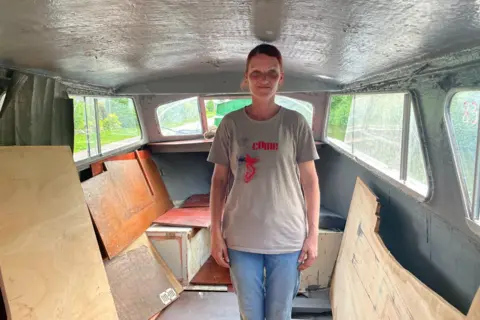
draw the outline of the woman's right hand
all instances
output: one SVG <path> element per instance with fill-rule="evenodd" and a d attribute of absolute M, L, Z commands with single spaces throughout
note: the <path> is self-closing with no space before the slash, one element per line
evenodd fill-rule
<path fill-rule="evenodd" d="M 226 268 L 229 268 L 229 260 L 227 247 L 225 241 L 222 236 L 221 231 L 213 231 L 212 229 L 211 240 L 211 253 L 213 257 L 219 266 Z"/>

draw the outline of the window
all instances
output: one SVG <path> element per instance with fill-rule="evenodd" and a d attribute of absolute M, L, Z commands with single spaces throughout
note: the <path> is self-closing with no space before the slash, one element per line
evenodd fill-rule
<path fill-rule="evenodd" d="M 74 140 L 74 160 L 78 161 L 105 154 L 120 148 L 137 143 L 141 140 L 141 131 L 135 107 L 132 99 L 121 97 L 116 98 L 79 96 L 72 96 L 74 103 L 74 127 L 75 131 Z"/>
<path fill-rule="evenodd" d="M 216 98 L 204 99 L 208 126 L 209 128 L 213 126 L 217 127 L 225 115 L 233 111 L 238 110 L 246 106 L 251 104 L 252 100 L 249 96 L 244 98 L 228 98 L 220 99 Z M 304 116 L 311 127 L 313 119 L 313 105 L 310 103 L 284 96 L 277 95 L 275 98 L 275 102 L 279 105 L 288 109 L 297 111 Z"/>
<path fill-rule="evenodd" d="M 251 97 L 192 97 L 159 106 L 156 110 L 156 114 L 161 134 L 165 137 L 188 136 L 202 135 L 204 131 L 218 126 L 225 115 L 251 104 Z M 277 104 L 289 109 L 297 111 L 305 117 L 310 126 L 312 126 L 313 116 L 313 104 L 284 96 L 276 96 L 275 100 Z M 202 120 L 202 108 L 205 108 L 205 116 Z M 204 121 L 206 129 L 201 123 Z"/>
<path fill-rule="evenodd" d="M 474 91 L 460 91 L 455 93 L 451 98 L 447 112 L 449 123 L 451 141 L 454 148 L 454 154 L 456 158 L 458 172 L 465 195 L 466 204 L 468 208 L 469 214 L 472 220 L 479 220 L 478 209 L 473 205 L 476 193 L 475 188 L 475 167 L 478 160 L 477 146 L 478 142 L 479 120 L 480 98 L 480 90 Z"/>
<path fill-rule="evenodd" d="M 158 107 L 156 113 L 162 136 L 175 136 L 198 135 L 203 133 L 200 114 L 197 97 L 190 98 L 173 102 Z"/>
<path fill-rule="evenodd" d="M 330 102 L 330 107 L 327 126 L 327 138 L 329 142 L 337 146 L 377 170 L 403 184 L 423 196 L 427 196 L 429 187 L 424 157 L 420 140 L 416 116 L 410 94 L 402 93 L 381 94 L 332 95 Z"/>

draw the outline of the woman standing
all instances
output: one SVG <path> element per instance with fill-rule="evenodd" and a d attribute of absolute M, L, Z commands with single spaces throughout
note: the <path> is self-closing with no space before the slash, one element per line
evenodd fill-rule
<path fill-rule="evenodd" d="M 291 319 L 292 302 L 298 290 L 301 271 L 311 266 L 317 256 L 320 191 L 314 162 L 318 157 L 311 129 L 302 115 L 275 104 L 275 95 L 284 78 L 281 53 L 274 46 L 263 44 L 253 49 L 248 56 L 243 85 L 249 88 L 252 98 L 252 104 L 242 109 L 227 114 L 218 127 L 208 159 L 215 164 L 211 189 L 211 202 L 212 225 L 211 233 L 212 255 L 220 266 L 229 268 L 233 284 L 237 293 L 241 318 L 245 320 L 282 320 Z M 228 187 L 228 178 L 230 171 L 234 178 L 225 203 L 225 198 Z"/>

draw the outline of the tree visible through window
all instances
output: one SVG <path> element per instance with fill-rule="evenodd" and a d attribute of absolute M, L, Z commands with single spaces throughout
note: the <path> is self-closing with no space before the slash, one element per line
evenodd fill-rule
<path fill-rule="evenodd" d="M 75 161 L 86 159 L 94 156 L 107 153 L 128 145 L 133 144 L 141 139 L 141 131 L 136 111 L 132 99 L 127 98 L 72 96 L 74 103 L 74 126 L 75 130 L 74 143 L 74 157 Z"/>
<path fill-rule="evenodd" d="M 218 126 L 225 115 L 229 113 L 240 109 L 251 104 L 252 102 L 251 98 L 228 98 L 226 99 L 218 98 L 212 99 L 205 99 L 205 106 L 206 110 L 208 127 L 210 128 L 213 126 L 218 127 Z M 313 104 L 300 100 L 284 96 L 278 95 L 275 98 L 275 102 L 279 105 L 287 109 L 294 110 L 298 112 L 304 116 L 311 128 L 312 125 L 313 117 Z"/>
<path fill-rule="evenodd" d="M 383 173 L 400 182 L 424 196 L 428 195 L 428 182 L 424 158 L 418 132 L 418 128 L 413 106 L 409 101 L 410 95 L 403 93 L 382 94 L 334 95 L 331 99 L 327 129 L 327 137 L 329 141 Z M 409 117 L 408 125 L 404 126 L 404 117 L 407 113 Z"/>

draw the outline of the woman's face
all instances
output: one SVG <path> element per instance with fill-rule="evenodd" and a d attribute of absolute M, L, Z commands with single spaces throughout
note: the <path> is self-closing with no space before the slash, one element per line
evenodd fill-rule
<path fill-rule="evenodd" d="M 258 98 L 267 99 L 275 95 L 278 89 L 279 85 L 283 83 L 284 75 L 280 64 L 277 58 L 263 54 L 259 54 L 251 58 L 246 75 L 246 79 L 249 88 L 252 95 Z"/>

